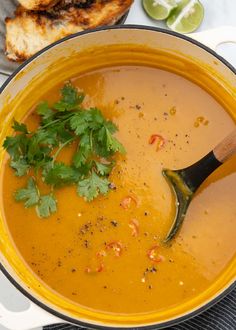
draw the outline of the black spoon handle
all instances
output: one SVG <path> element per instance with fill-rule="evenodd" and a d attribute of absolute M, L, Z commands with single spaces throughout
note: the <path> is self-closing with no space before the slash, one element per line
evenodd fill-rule
<path fill-rule="evenodd" d="M 177 171 L 187 185 L 191 190 L 193 192 L 195 192 L 205 179 L 214 171 L 228 159 L 236 153 L 236 130 L 235 130 L 229 135 L 221 142 L 209 153 L 197 162 L 194 164 L 184 169 Z"/>

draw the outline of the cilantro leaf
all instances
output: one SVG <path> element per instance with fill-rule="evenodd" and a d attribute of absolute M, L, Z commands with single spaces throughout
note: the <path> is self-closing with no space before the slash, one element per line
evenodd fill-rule
<path fill-rule="evenodd" d="M 47 184 L 59 187 L 66 185 L 69 185 L 78 181 L 79 177 L 79 173 L 73 168 L 70 166 L 66 165 L 63 163 L 55 163 L 48 171 L 45 175 L 44 179 Z"/>
<path fill-rule="evenodd" d="M 83 93 L 78 93 L 77 89 L 70 83 L 68 83 L 64 85 L 65 86 L 61 89 L 61 93 L 62 97 L 60 101 L 54 104 L 53 108 L 61 112 L 68 111 L 72 110 L 76 108 L 83 102 L 84 98 L 85 97 Z"/>
<path fill-rule="evenodd" d="M 15 136 L 11 137 L 12 136 L 7 136 L 4 141 L 3 146 L 7 151 L 12 158 L 15 159 L 19 157 L 19 136 Z"/>
<path fill-rule="evenodd" d="M 84 133 L 85 133 L 88 128 L 89 128 L 91 120 L 91 115 L 89 111 L 79 111 L 81 112 L 77 112 L 70 120 L 70 125 L 71 129 L 75 132 L 75 134 L 79 136 Z"/>
<path fill-rule="evenodd" d="M 104 124 L 105 126 L 106 121 L 102 113 L 99 109 L 95 108 L 91 108 L 87 111 L 89 111 L 91 117 L 90 128 L 94 130 L 101 128 Z"/>
<path fill-rule="evenodd" d="M 120 152 L 118 153 L 125 154 L 125 150 L 122 144 L 113 136 L 112 136 L 110 132 L 106 129 L 106 144 L 107 150 L 111 151 L 113 153 Z"/>
<path fill-rule="evenodd" d="M 107 158 L 113 155 L 117 152 L 119 152 L 123 154 L 125 154 L 125 150 L 122 144 L 114 137 L 110 131 L 106 126 L 102 126 L 97 132 L 97 133 L 93 135 L 94 139 L 94 145 L 96 152 L 99 156 Z M 115 130 L 115 125 L 114 128 Z"/>
<path fill-rule="evenodd" d="M 73 166 L 74 164 L 75 168 L 79 168 L 84 165 L 87 161 L 87 158 L 90 153 L 90 147 L 88 146 L 81 147 L 83 146 L 81 146 L 78 151 L 74 154 L 73 159 Z"/>
<path fill-rule="evenodd" d="M 110 126 L 109 122 L 106 122 L 100 110 L 96 108 L 91 108 L 85 111 L 83 110 L 77 112 L 70 120 L 70 125 L 71 129 L 75 131 L 75 134 L 79 136 L 83 134 L 85 134 L 86 131 L 90 130 L 95 131 L 99 129 L 103 126 L 107 124 L 109 128 Z"/>
<path fill-rule="evenodd" d="M 63 88 L 61 89 L 62 99 L 65 102 L 69 104 L 81 103 L 83 100 L 84 94 L 83 96 L 79 95 L 78 92 L 77 88 L 75 87 L 69 82 L 70 83 L 65 84 Z"/>
<path fill-rule="evenodd" d="M 40 118 L 40 125 L 35 131 L 29 132 L 25 124 L 14 121 L 12 127 L 16 133 L 15 135 L 6 137 L 4 141 L 3 146 L 10 155 L 10 165 L 15 171 L 16 176 L 28 176 L 28 182 L 26 187 L 16 191 L 15 196 L 16 201 L 23 201 L 25 207 L 36 206 L 36 211 L 40 217 L 47 217 L 57 209 L 57 203 L 53 193 L 47 195 L 41 196 L 35 181 L 29 174 L 29 170 L 33 170 L 37 180 L 41 180 L 42 184 L 50 186 L 51 190 L 64 186 L 73 184 L 77 185 L 78 194 L 83 197 L 88 201 L 92 200 L 100 194 L 106 194 L 109 189 L 109 184 L 108 177 L 115 163 L 114 154 L 118 152 L 123 153 L 125 152 L 124 148 L 114 135 L 118 128 L 112 121 L 106 119 L 100 110 L 97 107 L 85 109 L 82 105 L 85 96 L 76 89 L 71 83 L 66 83 L 61 91 L 61 99 L 50 107 L 47 101 L 43 101 L 37 106 L 36 110 Z M 78 145 L 77 149 L 72 156 L 72 160 L 68 165 L 61 162 L 56 161 L 59 154 L 67 145 L 72 144 L 72 142 Z M 71 150 L 73 150 L 73 144 Z"/>
<path fill-rule="evenodd" d="M 36 133 L 30 138 L 36 140 L 34 141 L 36 144 L 40 144 L 56 146 L 58 145 L 57 137 L 56 132 L 49 130 L 41 129 L 41 128 L 36 131 Z"/>
<path fill-rule="evenodd" d="M 46 134 L 41 133 L 37 134 L 37 132 L 35 135 L 30 138 L 30 143 L 29 141 L 28 149 L 26 155 L 28 164 L 32 165 L 33 166 L 38 169 L 38 168 L 42 166 L 47 162 L 51 160 L 50 154 L 51 154 L 53 147 L 52 149 L 51 143 L 53 142 L 50 137 Z M 50 142 L 50 145 L 47 145 L 47 142 Z M 55 141 L 54 139 L 55 143 L 57 143 L 56 139 Z"/>
<path fill-rule="evenodd" d="M 4 141 L 3 146 L 7 151 L 11 157 L 11 158 L 15 160 L 19 158 L 21 156 L 25 154 L 28 144 L 28 139 L 26 135 L 24 134 L 17 134 L 19 135 L 11 136 L 7 136 Z"/>
<path fill-rule="evenodd" d="M 54 115 L 54 111 L 52 111 L 49 107 L 48 102 L 44 101 L 43 101 L 39 104 L 38 105 L 36 110 L 38 114 L 39 116 L 40 114 L 42 121 L 43 124 L 49 123 L 52 119 Z"/>
<path fill-rule="evenodd" d="M 109 134 L 113 134 L 118 131 L 118 127 L 111 121 L 106 121 L 105 125 L 104 125 L 106 129 L 111 133 Z"/>
<path fill-rule="evenodd" d="M 79 143 L 79 147 L 78 149 L 74 155 L 73 159 L 73 163 L 76 168 L 80 168 L 81 166 L 85 164 L 92 152 L 91 147 L 90 140 L 90 136 L 88 135 L 83 135 Z"/>
<path fill-rule="evenodd" d="M 95 198 L 100 194 L 106 194 L 109 190 L 109 181 L 108 179 L 99 177 L 93 170 L 91 174 L 88 178 L 79 181 L 77 189 L 78 194 L 83 197 L 88 201 L 92 201 Z"/>
<path fill-rule="evenodd" d="M 103 176 L 108 175 L 109 175 L 114 165 L 114 163 L 105 164 L 95 161 L 96 168 L 98 173 Z"/>
<path fill-rule="evenodd" d="M 25 159 L 21 158 L 17 159 L 19 160 L 11 160 L 10 165 L 15 171 L 16 176 L 20 176 L 19 177 L 26 175 L 30 167 L 27 163 Z"/>
<path fill-rule="evenodd" d="M 17 122 L 15 119 L 12 127 L 16 132 L 20 132 L 23 133 L 28 134 L 27 126 L 25 124 Z"/>
<path fill-rule="evenodd" d="M 72 132 L 71 132 L 65 127 L 65 123 L 62 122 L 49 129 L 50 131 L 55 133 L 56 135 L 56 139 L 62 143 L 64 143 L 71 139 L 73 136 Z"/>
<path fill-rule="evenodd" d="M 51 194 L 42 196 L 41 197 L 37 206 L 36 209 L 38 216 L 42 218 L 49 217 L 51 214 L 56 212 L 57 210 L 57 202 L 55 196 Z"/>
<path fill-rule="evenodd" d="M 39 194 L 35 181 L 31 176 L 28 180 L 27 186 L 28 187 L 17 190 L 15 194 L 15 200 L 18 201 L 22 201 L 26 202 L 24 204 L 26 208 L 28 208 L 35 205 L 39 202 Z"/>

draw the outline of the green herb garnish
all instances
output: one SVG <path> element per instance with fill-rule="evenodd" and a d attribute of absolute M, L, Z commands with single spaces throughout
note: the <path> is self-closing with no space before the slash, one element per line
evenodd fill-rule
<path fill-rule="evenodd" d="M 100 194 L 104 195 L 108 193 L 110 183 L 108 179 L 110 173 L 115 164 L 114 153 L 125 153 L 125 149 L 119 141 L 113 135 L 117 130 L 117 126 L 112 122 L 105 118 L 99 109 L 95 108 L 85 109 L 82 105 L 85 96 L 68 82 L 61 90 L 61 99 L 51 106 L 45 101 L 40 103 L 37 107 L 37 112 L 40 117 L 40 125 L 34 132 L 30 132 L 25 124 L 14 121 L 12 128 L 16 132 L 15 136 L 7 136 L 4 142 L 3 146 L 10 155 L 10 165 L 15 172 L 15 175 L 20 177 L 27 176 L 28 178 L 27 186 L 16 191 L 14 195 L 16 201 L 23 202 L 26 209 L 35 205 L 38 217 L 48 217 L 57 210 L 57 202 L 54 193 L 54 189 L 73 184 L 77 186 L 78 195 L 84 197 L 86 201 L 91 201 Z M 69 165 L 62 162 L 57 162 L 57 157 L 63 148 L 64 148 L 72 143 L 76 143 L 76 150 Z M 42 195 L 38 187 L 40 181 L 51 188 L 48 194 Z"/>

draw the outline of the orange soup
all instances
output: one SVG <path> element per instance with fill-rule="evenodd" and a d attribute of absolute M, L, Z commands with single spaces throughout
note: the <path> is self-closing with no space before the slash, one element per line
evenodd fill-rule
<path fill-rule="evenodd" d="M 22 203 L 16 203 L 13 196 L 14 192 L 26 184 L 26 179 L 16 177 L 9 165 L 9 158 L 5 158 L 4 174 L 2 178 L 2 197 L 6 222 L 15 244 L 25 262 L 39 279 L 63 297 L 80 305 L 99 311 L 127 314 L 160 311 L 187 301 L 208 289 L 233 258 L 236 247 L 235 234 L 236 196 L 236 161 L 235 157 L 216 171 L 204 184 L 192 202 L 183 225 L 177 237 L 169 244 L 164 244 L 163 240 L 171 225 L 175 211 L 174 199 L 167 183 L 161 174 L 164 167 L 176 169 L 185 167 L 198 160 L 207 153 L 234 128 L 234 120 L 216 100 L 200 87 L 179 75 L 152 67 L 126 65 L 99 69 L 82 74 L 72 79 L 72 84 L 85 92 L 84 105 L 98 107 L 106 117 L 116 123 L 119 129 L 116 136 L 126 149 L 126 155 L 115 155 L 117 163 L 110 176 L 111 186 L 108 194 L 87 202 L 76 194 L 74 185 L 56 190 L 58 210 L 46 219 L 39 218 L 33 208 L 25 209 Z M 48 100 L 49 104 L 58 100 L 61 84 L 49 89 L 42 99 Z M 25 122 L 30 129 L 35 129 L 39 122 L 38 116 L 32 108 L 25 118 Z M 59 160 L 70 163 L 75 146 L 72 142 L 59 155 Z"/>

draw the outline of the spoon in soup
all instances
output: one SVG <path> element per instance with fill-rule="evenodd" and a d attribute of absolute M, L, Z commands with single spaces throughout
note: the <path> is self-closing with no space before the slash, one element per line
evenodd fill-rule
<path fill-rule="evenodd" d="M 217 145 L 214 149 L 201 159 L 192 165 L 183 169 L 175 170 L 168 169 L 164 169 L 162 173 L 166 178 L 175 196 L 176 200 L 176 211 L 175 218 L 171 227 L 164 241 L 167 242 L 174 238 L 183 222 L 189 205 L 196 191 L 206 178 L 227 160 L 236 153 L 236 128 L 231 134 L 227 136 L 224 140 Z"/>

